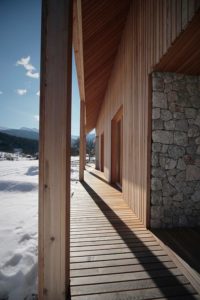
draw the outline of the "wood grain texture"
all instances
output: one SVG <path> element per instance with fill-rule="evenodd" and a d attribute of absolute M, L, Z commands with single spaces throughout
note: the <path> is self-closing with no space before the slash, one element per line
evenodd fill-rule
<path fill-rule="evenodd" d="M 124 201 L 121 193 L 106 183 L 96 177 L 101 172 L 93 169 L 91 174 L 91 168 L 87 168 L 85 175 L 85 182 L 76 184 L 75 190 L 72 198 L 71 221 L 70 264 L 71 290 L 71 299 L 98 299 L 102 300 L 107 299 L 138 299 L 142 300 L 147 299 L 200 299 L 199 295 L 187 279 L 182 273 L 182 269 L 177 267 L 170 257 L 163 249 L 152 233 L 146 229 L 140 221 Z"/>
<path fill-rule="evenodd" d="M 66 298 L 67 291 L 69 287 L 69 222 L 70 200 L 70 155 L 71 133 L 71 76 L 72 32 L 72 2 L 69 0 L 62 0 L 58 2 L 54 0 L 43 0 L 42 30 L 41 72 L 40 123 L 40 162 L 39 185 L 39 299 L 57 300 Z"/>
<path fill-rule="evenodd" d="M 89 0 L 82 0 L 82 27 L 83 49 L 84 77 L 86 108 L 86 116 L 87 122 L 86 127 L 87 133 L 94 128 L 102 101 L 104 97 L 108 80 L 110 76 L 111 71 L 117 51 L 121 36 L 125 23 L 129 7 L 130 0 L 97 0 L 93 1 Z"/>
<path fill-rule="evenodd" d="M 148 197 L 149 175 L 148 177 L 150 156 L 149 150 L 148 127 L 151 122 L 149 110 L 150 109 L 149 102 L 151 91 L 149 88 L 149 76 L 154 69 L 156 65 L 165 67 L 166 60 L 162 62 L 164 55 L 168 58 L 167 65 L 174 59 L 179 65 L 176 70 L 187 70 L 180 67 L 183 59 L 188 58 L 188 67 L 190 54 L 199 55 L 199 39 L 194 52 L 192 47 L 188 52 L 188 48 L 184 50 L 187 55 L 183 55 L 179 62 L 177 57 L 181 52 L 175 48 L 176 58 L 174 52 L 168 57 L 168 52 L 172 45 L 175 45 L 178 40 L 179 34 L 187 34 L 182 32 L 187 28 L 189 30 L 189 23 L 196 13 L 196 19 L 190 24 L 194 26 L 190 33 L 190 37 L 188 43 L 190 46 L 190 41 L 195 45 L 194 39 L 199 36 L 199 27 L 198 3 L 194 1 L 165 0 L 161 1 L 157 0 L 136 0 L 131 2 L 130 9 L 126 24 L 107 86 L 103 103 L 98 118 L 96 128 L 97 136 L 103 131 L 105 143 L 104 170 L 104 175 L 109 183 L 111 180 L 111 121 L 122 104 L 124 112 L 123 126 L 124 130 L 123 135 L 124 139 L 123 152 L 123 197 L 144 225 L 149 226 L 148 222 L 149 218 L 147 213 L 149 204 Z M 88 104 L 94 107 L 96 104 Z M 199 65 L 199 60 L 197 60 L 197 65 Z"/>

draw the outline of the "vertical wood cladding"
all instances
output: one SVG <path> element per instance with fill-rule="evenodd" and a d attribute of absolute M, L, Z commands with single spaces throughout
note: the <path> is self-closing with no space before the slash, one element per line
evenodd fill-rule
<path fill-rule="evenodd" d="M 125 29 L 123 33 L 121 41 L 107 88 L 104 101 L 101 108 L 96 127 L 97 136 L 104 132 L 105 147 L 104 164 L 104 173 L 109 182 L 111 179 L 111 121 L 121 105 L 123 105 L 124 125 L 124 130 L 123 135 L 124 139 L 123 150 L 123 195 L 125 200 L 144 224 L 147 225 L 146 220 L 148 216 L 146 212 L 148 185 L 147 173 L 148 165 L 148 125 L 149 121 L 148 105 L 150 93 L 149 92 L 149 75 L 152 71 L 154 66 L 159 63 L 160 59 L 164 55 L 175 40 L 185 28 L 196 12 L 200 5 L 200 1 L 170 0 L 136 0 L 132 2 Z"/>

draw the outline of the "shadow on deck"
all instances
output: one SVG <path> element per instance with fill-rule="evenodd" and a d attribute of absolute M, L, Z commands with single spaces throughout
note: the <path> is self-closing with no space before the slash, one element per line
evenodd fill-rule
<path fill-rule="evenodd" d="M 190 299 L 200 299 L 200 297 L 187 279 L 183 274 L 181 269 L 176 266 L 166 251 L 160 245 L 152 233 L 143 227 L 141 223 L 136 217 L 123 200 L 121 193 L 91 174 L 87 172 L 85 174 L 85 182 L 77 184 L 75 192 L 72 200 L 71 223 L 71 298 L 76 299 L 95 300 L 100 299 L 104 300 L 125 299 L 179 299 L 183 300 Z"/>

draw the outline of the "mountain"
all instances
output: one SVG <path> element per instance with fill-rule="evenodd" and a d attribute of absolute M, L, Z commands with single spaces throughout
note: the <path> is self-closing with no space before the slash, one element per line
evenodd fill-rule
<path fill-rule="evenodd" d="M 35 132 L 39 133 L 39 129 L 35 128 L 33 128 L 21 127 L 20 130 L 23 130 L 31 132 Z"/>
<path fill-rule="evenodd" d="M 0 126 L 0 131 L 6 130 L 10 128 Z"/>
<path fill-rule="evenodd" d="M 36 128 L 32 128 L 22 127 L 19 129 L 12 129 L 4 127 L 0 127 L 0 132 L 13 136 L 18 137 L 30 139 L 39 141 L 39 130 Z M 87 141 L 92 141 L 95 139 L 95 135 L 96 134 L 92 133 L 86 136 Z M 72 135 L 71 136 L 71 144 L 73 145 L 79 137 L 80 136 Z"/>
<path fill-rule="evenodd" d="M 31 129 L 23 127 L 19 129 L 1 129 L 2 127 L 0 128 L 0 132 L 17 137 L 25 138 L 34 140 L 38 140 L 39 138 L 39 134 L 38 130 L 34 129 Z"/>
<path fill-rule="evenodd" d="M 15 136 L 1 132 L 0 133 L 0 151 L 7 152 L 14 152 L 15 149 L 22 149 L 22 152 L 26 154 L 32 154 L 32 155 L 38 152 L 38 141 L 33 139 L 34 140 Z"/>

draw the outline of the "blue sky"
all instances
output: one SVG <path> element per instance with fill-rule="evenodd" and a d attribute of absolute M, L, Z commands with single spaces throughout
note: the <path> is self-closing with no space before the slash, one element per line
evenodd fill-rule
<path fill-rule="evenodd" d="M 40 80 L 39 76 L 40 62 L 40 52 L 41 0 L 0 0 L 0 41 L 1 39 L 0 61 L 0 126 L 4 127 L 15 128 L 25 127 L 34 128 L 38 128 L 39 104 L 39 88 Z M 75 63 L 73 58 L 72 87 L 72 135 L 79 135 L 79 95 L 76 77 Z"/>

